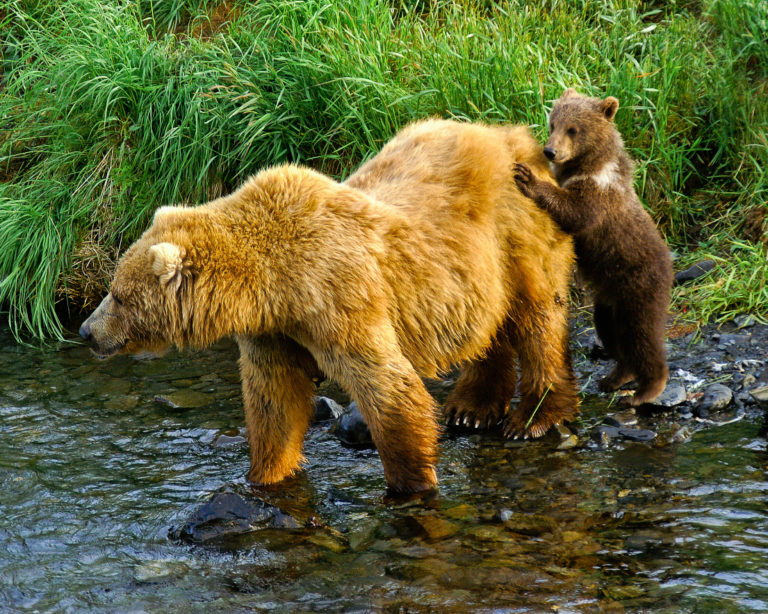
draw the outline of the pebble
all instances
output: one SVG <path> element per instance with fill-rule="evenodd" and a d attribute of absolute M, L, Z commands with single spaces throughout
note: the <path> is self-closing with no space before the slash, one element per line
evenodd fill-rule
<path fill-rule="evenodd" d="M 626 409 L 628 410 L 620 411 L 608 416 L 604 419 L 604 423 L 610 426 L 619 427 L 627 427 L 636 425 L 638 421 L 636 413 L 634 409 Z"/>
<path fill-rule="evenodd" d="M 697 263 L 688 268 L 678 272 L 674 275 L 675 285 L 679 285 L 686 282 L 699 278 L 715 268 L 715 260 L 705 260 Z"/>
<path fill-rule="evenodd" d="M 734 318 L 734 323 L 738 329 L 744 329 L 753 327 L 756 323 L 755 317 L 749 314 L 742 314 Z"/>
<path fill-rule="evenodd" d="M 768 408 L 768 385 L 755 388 L 750 391 L 750 396 L 756 401 L 764 408 Z"/>
<path fill-rule="evenodd" d="M 611 440 L 619 436 L 619 428 L 614 426 L 603 425 L 599 425 L 592 431 L 591 435 L 592 439 L 597 442 L 601 446 L 606 446 L 610 444 Z"/>
<path fill-rule="evenodd" d="M 338 419 L 344 412 L 344 408 L 338 403 L 332 399 L 323 396 L 319 396 L 314 398 L 314 409 L 313 422 L 323 422 Z"/>
<path fill-rule="evenodd" d="M 200 407 L 208 405 L 213 401 L 212 395 L 192 390 L 180 390 L 178 391 L 164 395 L 158 395 L 154 397 L 155 402 L 168 406 L 173 409 L 188 409 Z"/>
<path fill-rule="evenodd" d="M 555 436 L 558 442 L 556 448 L 556 449 L 561 450 L 571 449 L 579 445 L 579 437 L 567 427 L 561 424 L 557 424 L 552 430 L 555 434 Z"/>
<path fill-rule="evenodd" d="M 720 410 L 731 404 L 733 397 L 733 391 L 729 388 L 721 384 L 713 384 L 707 388 L 694 409 L 697 417 L 703 418 L 707 418 L 711 412 Z"/>
<path fill-rule="evenodd" d="M 370 431 L 365 423 L 356 403 L 353 401 L 342 415 L 335 421 L 332 431 L 344 445 L 360 448 L 369 447 L 374 447 L 372 437 Z"/>
<path fill-rule="evenodd" d="M 673 407 L 679 405 L 687 400 L 687 395 L 686 390 L 682 383 L 674 381 L 670 381 L 667 385 L 665 389 L 659 397 L 647 404 L 662 407 Z"/>

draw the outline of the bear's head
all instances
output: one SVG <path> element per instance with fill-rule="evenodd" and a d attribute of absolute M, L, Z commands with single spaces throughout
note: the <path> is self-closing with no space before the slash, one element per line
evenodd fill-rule
<path fill-rule="evenodd" d="M 189 322 L 192 300 L 190 295 L 194 277 L 194 269 L 188 249 L 180 244 L 178 235 L 173 237 L 176 241 L 159 240 L 158 233 L 151 228 L 127 250 L 120 260 L 108 294 L 80 327 L 79 335 L 88 342 L 95 356 L 105 358 L 119 353 L 156 355 L 165 351 L 172 343 L 183 345 L 184 330 Z"/>
<path fill-rule="evenodd" d="M 614 141 L 617 135 L 613 122 L 620 102 L 613 97 L 598 99 L 581 96 L 574 89 L 568 88 L 561 96 L 555 104 L 550 115 L 550 137 L 544 149 L 544 153 L 550 161 L 558 165 L 566 166 L 579 164 L 585 155 L 596 154 L 602 155 L 608 145 Z"/>

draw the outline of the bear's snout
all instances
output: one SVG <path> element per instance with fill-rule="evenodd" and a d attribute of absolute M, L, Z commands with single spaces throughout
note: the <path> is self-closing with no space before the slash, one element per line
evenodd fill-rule
<path fill-rule="evenodd" d="M 87 320 L 79 327 L 79 336 L 86 341 L 91 341 L 92 336 L 91 330 Z"/>
<path fill-rule="evenodd" d="M 543 150 L 544 155 L 548 158 L 548 160 L 552 161 L 554 160 L 556 155 L 556 151 L 553 148 L 549 147 L 545 147 Z"/>

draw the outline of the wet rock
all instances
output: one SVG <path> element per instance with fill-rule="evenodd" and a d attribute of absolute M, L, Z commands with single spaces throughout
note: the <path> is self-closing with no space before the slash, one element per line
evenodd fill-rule
<path fill-rule="evenodd" d="M 723 333 L 718 336 L 714 335 L 713 337 L 718 341 L 718 349 L 727 349 L 731 346 L 748 346 L 752 336 L 748 334 L 739 334 Z"/>
<path fill-rule="evenodd" d="M 764 408 L 768 408 L 768 385 L 755 388 L 750 391 L 750 395 L 760 406 Z"/>
<path fill-rule="evenodd" d="M 333 427 L 332 431 L 344 445 L 357 448 L 374 447 L 371 434 L 355 402 L 352 402 L 343 414 L 338 418 Z"/>
<path fill-rule="evenodd" d="M 707 388 L 694 409 L 696 416 L 702 418 L 708 418 L 711 412 L 720 410 L 731 404 L 733 397 L 733 393 L 731 389 L 721 384 L 713 384 Z"/>
<path fill-rule="evenodd" d="M 500 509 L 495 513 L 494 519 L 504 523 L 508 522 L 512 518 L 515 513 L 508 509 Z"/>
<path fill-rule="evenodd" d="M 557 450 L 563 450 L 570 449 L 576 447 L 579 443 L 578 436 L 567 427 L 561 424 L 556 424 L 550 431 L 550 437 L 554 438 L 557 444 Z"/>
<path fill-rule="evenodd" d="M 705 260 L 697 263 L 688 268 L 678 272 L 674 275 L 675 285 L 678 285 L 701 277 L 710 271 L 715 268 L 715 262 L 712 260 Z"/>
<path fill-rule="evenodd" d="M 681 426 L 681 427 L 674 429 L 671 433 L 667 438 L 667 441 L 670 443 L 677 444 L 684 443 L 690 440 L 692 433 L 691 429 L 686 426 Z"/>
<path fill-rule="evenodd" d="M 734 318 L 734 322 L 735 326 L 739 329 L 744 329 L 753 327 L 756 323 L 755 317 L 749 314 L 742 314 Z"/>
<path fill-rule="evenodd" d="M 165 581 L 174 578 L 178 578 L 184 576 L 189 569 L 187 565 L 181 562 L 172 560 L 155 560 L 145 562 L 137 566 L 134 570 L 134 580 L 139 583 L 149 583 Z"/>
<path fill-rule="evenodd" d="M 604 419 L 604 423 L 610 426 L 619 427 L 630 427 L 636 425 L 638 421 L 636 413 L 634 409 L 626 409 L 628 410 L 620 411 L 608 416 Z"/>
<path fill-rule="evenodd" d="M 656 438 L 657 434 L 653 431 L 646 429 L 620 428 L 619 433 L 623 438 L 639 442 L 646 442 L 651 441 Z"/>
<path fill-rule="evenodd" d="M 293 517 L 284 513 L 278 508 L 257 499 L 229 492 L 216 494 L 192 514 L 183 526 L 171 529 L 170 534 L 171 538 L 198 543 L 204 543 L 265 528 L 300 528 L 300 523 Z"/>
<path fill-rule="evenodd" d="M 532 536 L 538 536 L 543 534 L 556 532 L 558 528 L 558 522 L 553 518 L 546 516 L 534 514 L 513 514 L 509 519 L 504 522 L 505 526 L 511 531 L 525 535 Z"/>
<path fill-rule="evenodd" d="M 598 425 L 591 433 L 591 438 L 597 443 L 602 446 L 606 446 L 610 444 L 611 440 L 619 437 L 619 428 L 614 426 L 602 425 Z"/>
<path fill-rule="evenodd" d="M 212 444 L 215 447 L 228 447 L 240 445 L 246 443 L 246 438 L 240 435 L 236 435 L 232 436 L 224 434 L 219 434 L 215 439 Z"/>
<path fill-rule="evenodd" d="M 208 405 L 213 401 L 213 397 L 209 394 L 187 389 L 188 390 L 181 390 L 168 394 L 155 396 L 154 400 L 158 403 L 168 406 L 173 409 L 188 409 L 200 407 Z"/>
<path fill-rule="evenodd" d="M 332 399 L 323 396 L 319 396 L 314 398 L 314 409 L 313 422 L 321 422 L 338 419 L 344 412 L 344 408 L 338 403 Z"/>
<path fill-rule="evenodd" d="M 434 541 L 443 539 L 451 536 L 455 534 L 459 531 L 459 526 L 456 524 L 438 517 L 436 516 L 426 515 L 412 518 L 426 534 L 427 538 Z"/>
<path fill-rule="evenodd" d="M 682 383 L 674 381 L 670 381 L 661 395 L 647 404 L 659 407 L 673 407 L 679 405 L 687 400 L 687 393 L 685 388 Z"/>

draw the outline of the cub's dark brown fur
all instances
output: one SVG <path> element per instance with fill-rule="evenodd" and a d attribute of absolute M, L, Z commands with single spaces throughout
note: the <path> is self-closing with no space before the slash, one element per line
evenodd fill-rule
<path fill-rule="evenodd" d="M 637 380 L 637 391 L 629 403 L 638 405 L 656 398 L 665 388 L 668 371 L 665 358 L 664 337 L 673 273 L 669 250 L 650 217 L 643 208 L 633 188 L 633 164 L 613 123 L 620 102 L 611 96 L 603 100 L 584 97 L 568 88 L 556 103 L 550 116 L 550 138 L 544 150 L 551 163 L 559 188 L 537 179 L 524 164 L 517 164 L 515 178 L 520 190 L 550 214 L 563 230 L 573 235 L 580 270 L 594 288 L 594 319 L 596 330 L 607 351 L 617 362 L 616 367 L 600 384 L 602 391 L 614 390 L 633 379 Z"/>

